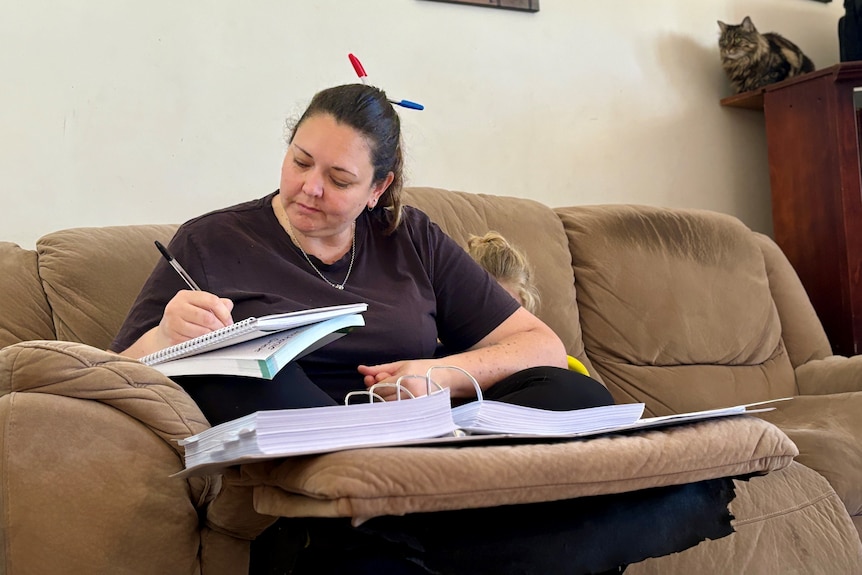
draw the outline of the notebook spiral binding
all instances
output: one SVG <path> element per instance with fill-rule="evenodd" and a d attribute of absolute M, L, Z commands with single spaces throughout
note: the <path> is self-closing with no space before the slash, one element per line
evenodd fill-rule
<path fill-rule="evenodd" d="M 254 329 L 255 317 L 249 318 L 203 335 L 163 349 L 143 357 L 139 361 L 150 366 L 185 356 L 231 337 L 245 333 Z"/>

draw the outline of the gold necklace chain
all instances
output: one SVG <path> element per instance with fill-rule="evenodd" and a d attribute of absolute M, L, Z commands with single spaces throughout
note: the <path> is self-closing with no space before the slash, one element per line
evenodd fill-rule
<path fill-rule="evenodd" d="M 348 269 L 343 281 L 339 284 L 334 283 L 324 276 L 322 272 L 317 268 L 303 248 L 299 240 L 295 235 L 289 218 L 285 212 L 285 219 L 287 223 L 289 235 L 300 250 L 306 260 L 315 272 L 329 285 L 339 290 L 343 290 L 351 273 L 355 258 L 356 240 L 355 242 L 356 224 L 357 223 L 353 222 L 351 252 L 351 256 Z"/>

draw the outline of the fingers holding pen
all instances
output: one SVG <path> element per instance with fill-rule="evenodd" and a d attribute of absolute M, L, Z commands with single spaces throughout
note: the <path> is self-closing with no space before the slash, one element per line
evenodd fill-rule
<path fill-rule="evenodd" d="M 233 301 L 202 290 L 194 280 L 161 242 L 155 241 L 155 245 L 167 263 L 171 266 L 190 289 L 179 291 L 166 305 L 160 323 L 138 341 L 145 340 L 146 345 L 141 347 L 153 347 L 159 349 L 180 343 L 193 338 L 201 336 L 234 323 L 232 317 Z M 142 349 L 136 349 L 137 341 L 127 352 L 134 349 L 134 353 L 140 353 Z"/>
<path fill-rule="evenodd" d="M 233 301 L 203 291 L 181 290 L 166 305 L 159 329 L 161 336 L 172 345 L 210 332 L 231 325 L 233 321 L 231 314 L 233 307 Z"/>

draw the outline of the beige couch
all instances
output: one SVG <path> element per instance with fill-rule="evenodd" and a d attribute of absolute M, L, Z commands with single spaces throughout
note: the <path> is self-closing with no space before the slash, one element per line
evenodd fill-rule
<path fill-rule="evenodd" d="M 859 538 L 862 477 L 859 412 L 862 391 L 862 359 L 831 357 L 828 341 L 795 274 L 775 244 L 729 217 L 704 211 L 659 209 L 640 206 L 595 206 L 552 209 L 529 200 L 416 188 L 408 190 L 408 203 L 422 208 L 461 244 L 469 234 L 497 229 L 526 251 L 536 269 L 543 303 L 539 315 L 559 333 L 566 345 L 620 401 L 645 401 L 648 414 L 663 414 L 795 396 L 761 419 L 749 416 L 559 444 L 471 447 L 467 449 L 397 448 L 368 449 L 242 466 L 211 477 L 170 478 L 184 467 L 176 441 L 209 425 L 181 388 L 150 368 L 104 351 L 158 255 L 152 240 L 168 241 L 176 226 L 135 226 L 62 230 L 41 238 L 35 251 L 0 242 L 0 401 L 0 573 L 241 573 L 246 567 L 249 540 L 279 516 L 353 517 L 356 522 L 383 515 L 575 498 L 735 476 L 734 534 L 628 567 L 625 573 L 862 573 L 862 545 Z"/>

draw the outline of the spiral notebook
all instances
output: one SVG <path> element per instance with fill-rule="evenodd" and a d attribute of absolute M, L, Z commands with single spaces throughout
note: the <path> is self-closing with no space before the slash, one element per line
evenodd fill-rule
<path fill-rule="evenodd" d="M 274 333 L 321 322 L 336 317 L 361 313 L 367 310 L 367 303 L 357 303 L 308 309 L 259 317 L 251 317 L 226 327 L 161 350 L 141 358 L 140 361 L 146 365 L 153 366 L 169 361 L 210 351 L 266 336 Z"/>
<path fill-rule="evenodd" d="M 311 324 L 272 333 L 255 339 L 216 349 L 159 363 L 151 366 L 169 377 L 192 375 L 228 375 L 266 379 L 271 380 L 288 364 L 344 336 L 355 328 L 365 326 L 362 314 L 350 314 L 335 317 Z"/>

